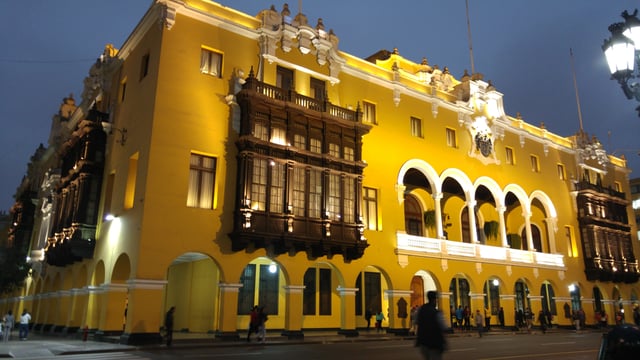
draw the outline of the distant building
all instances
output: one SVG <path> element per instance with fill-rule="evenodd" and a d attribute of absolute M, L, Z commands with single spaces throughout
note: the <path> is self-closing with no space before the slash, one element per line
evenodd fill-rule
<path fill-rule="evenodd" d="M 384 326 L 391 333 L 407 333 L 407 310 L 424 302 L 427 290 L 439 290 L 439 307 L 488 308 L 494 317 L 503 306 L 507 326 L 515 323 L 512 309 L 549 310 L 560 326 L 571 326 L 570 311 L 583 308 L 591 325 L 596 311 L 630 311 L 639 294 L 638 241 L 625 160 L 606 153 L 597 139 L 580 128 L 574 136 L 563 137 L 504 112 L 503 94 L 480 74 L 465 74 L 456 79 L 446 67 L 404 59 L 399 49 L 382 50 L 363 60 L 340 50 L 338 36 L 320 18 L 312 25 L 304 14 L 292 15 L 287 7 L 266 9 L 253 17 L 208 1 L 156 1 L 119 50 L 109 45 L 89 71 L 81 101 L 64 101 L 54 122 L 47 156 L 30 178 L 33 219 L 30 251 L 35 271 L 22 290 L 0 299 L 0 310 L 31 308 L 35 332 L 73 333 L 87 325 L 95 337 L 119 334 L 122 344 L 159 343 L 164 312 L 176 305 L 175 327 L 236 340 L 248 327 L 250 308 L 263 305 L 269 315 L 269 327 L 289 337 L 302 337 L 307 329 L 334 329 L 352 337 L 367 325 L 363 315 L 369 310 L 388 313 Z"/>

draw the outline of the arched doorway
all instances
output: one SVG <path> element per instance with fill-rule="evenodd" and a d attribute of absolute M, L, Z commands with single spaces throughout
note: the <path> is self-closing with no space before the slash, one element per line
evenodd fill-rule
<path fill-rule="evenodd" d="M 549 282 L 544 282 L 541 286 L 540 293 L 542 297 L 542 307 L 543 311 L 548 312 L 555 316 L 557 315 L 557 311 L 556 304 L 554 299 L 555 295 L 554 290 L 552 286 Z"/>
<path fill-rule="evenodd" d="M 524 311 L 526 308 L 530 308 L 530 300 L 528 296 L 529 295 L 529 291 L 528 287 L 524 281 L 518 280 L 515 284 L 515 306 L 516 310 L 520 311 Z"/>

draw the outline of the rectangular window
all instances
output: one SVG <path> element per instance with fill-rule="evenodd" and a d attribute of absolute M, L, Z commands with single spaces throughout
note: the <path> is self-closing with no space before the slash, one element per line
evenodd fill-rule
<path fill-rule="evenodd" d="M 304 217 L 305 213 L 305 205 L 306 183 L 305 169 L 300 167 L 294 167 L 293 170 L 292 198 L 293 214 L 296 216 Z"/>
<path fill-rule="evenodd" d="M 454 148 L 457 148 L 456 129 L 446 128 L 446 136 L 447 146 Z"/>
<path fill-rule="evenodd" d="M 560 180 L 566 180 L 566 175 L 565 168 L 563 164 L 557 164 L 557 168 L 558 176 Z"/>
<path fill-rule="evenodd" d="M 340 205 L 341 197 L 341 175 L 333 173 L 329 177 L 329 185 L 328 204 L 327 208 L 329 219 L 339 221 L 341 217 Z"/>
<path fill-rule="evenodd" d="M 344 159 L 350 161 L 354 161 L 354 148 L 345 146 L 343 149 L 344 151 Z"/>
<path fill-rule="evenodd" d="M 614 183 L 614 187 L 615 191 L 620 192 L 622 192 L 622 187 L 620 182 L 616 181 Z"/>
<path fill-rule="evenodd" d="M 251 189 L 251 209 L 259 211 L 264 211 L 266 207 L 266 197 L 267 175 L 267 159 L 253 158 L 253 167 Z"/>
<path fill-rule="evenodd" d="M 268 141 L 269 139 L 268 130 L 266 126 L 264 124 L 256 122 L 255 124 L 254 122 L 253 136 L 259 139 L 264 141 Z"/>
<path fill-rule="evenodd" d="M 310 97 L 320 101 L 324 101 L 325 97 L 325 82 L 321 80 L 313 78 L 311 78 L 310 81 Z"/>
<path fill-rule="evenodd" d="M 313 218 L 321 218 L 321 212 L 322 186 L 322 171 L 315 169 L 310 169 L 309 174 L 309 188 L 308 211 L 308 217 Z"/>
<path fill-rule="evenodd" d="M 372 188 L 364 187 L 363 190 L 363 222 L 366 229 L 373 230 L 378 230 L 377 221 L 377 190 Z"/>
<path fill-rule="evenodd" d="M 411 135 L 415 137 L 419 137 L 421 138 L 423 137 L 422 128 L 422 120 L 418 118 L 414 117 L 410 117 L 411 129 Z"/>
<path fill-rule="evenodd" d="M 364 123 L 373 124 L 377 124 L 376 111 L 376 105 L 372 103 L 365 101 L 363 101 L 363 110 L 362 108 L 363 114 L 362 120 Z"/>
<path fill-rule="evenodd" d="M 201 60 L 200 69 L 201 73 L 211 75 L 220 78 L 222 77 L 222 54 L 218 52 L 208 49 L 202 48 L 201 53 Z"/>
<path fill-rule="evenodd" d="M 539 161 L 537 156 L 533 155 L 530 156 L 531 170 L 534 172 L 539 172 L 540 170 L 539 165 Z"/>
<path fill-rule="evenodd" d="M 299 149 L 304 150 L 306 150 L 306 137 L 303 137 L 305 136 L 299 134 L 295 134 L 294 137 L 294 146 Z"/>
<path fill-rule="evenodd" d="M 290 90 L 294 90 L 294 74 L 293 70 L 278 66 L 277 65 L 276 74 L 276 87 L 280 88 L 287 92 Z"/>
<path fill-rule="evenodd" d="M 286 137 L 286 132 L 284 128 L 277 127 L 273 126 L 271 130 L 271 135 L 270 142 L 273 143 L 281 145 L 285 145 L 287 144 Z"/>
<path fill-rule="evenodd" d="M 258 296 L 258 304 L 264 305 L 264 310 L 267 314 L 278 315 L 279 274 L 279 267 L 275 266 L 275 271 L 270 270 L 271 264 L 260 265 Z"/>
<path fill-rule="evenodd" d="M 505 150 L 506 159 L 506 163 L 510 165 L 515 165 L 515 161 L 513 148 L 509 147 L 506 147 Z"/>
<path fill-rule="evenodd" d="M 269 208 L 270 212 L 275 213 L 283 213 L 284 203 L 285 174 L 285 168 L 283 164 L 276 162 L 272 162 L 271 169 L 270 201 Z"/>
<path fill-rule="evenodd" d="M 340 156 L 340 147 L 338 144 L 330 143 L 329 146 L 329 155 L 339 158 Z"/>
<path fill-rule="evenodd" d="M 121 81 L 120 86 L 120 101 L 123 102 L 124 102 L 126 93 L 127 83 L 127 79 L 126 77 Z"/>
<path fill-rule="evenodd" d="M 344 198 L 343 221 L 346 223 L 355 223 L 355 188 L 354 190 L 355 183 L 355 179 L 348 177 L 344 177 Z"/>
<path fill-rule="evenodd" d="M 303 315 L 316 315 L 316 268 L 308 268 L 304 275 L 303 282 L 304 286 L 303 295 Z"/>
<path fill-rule="evenodd" d="M 578 251 L 576 242 L 573 235 L 573 231 L 571 226 L 565 226 L 565 233 L 567 248 L 567 256 L 570 257 L 577 257 L 578 255 Z"/>
<path fill-rule="evenodd" d="M 187 206 L 206 209 L 213 209 L 214 201 L 214 192 L 217 158 L 192 153 L 190 157 L 190 165 L 189 180 L 187 200 Z"/>
<path fill-rule="evenodd" d="M 125 209 L 129 209 L 133 208 L 134 204 L 135 193 L 137 174 L 138 158 L 140 154 L 136 153 L 129 158 L 129 163 L 128 170 L 126 187 L 125 191 L 124 206 Z"/>
<path fill-rule="evenodd" d="M 331 315 L 332 304 L 331 299 L 332 292 L 331 279 L 331 269 L 324 269 L 320 268 L 319 271 L 319 315 Z"/>
<path fill-rule="evenodd" d="M 148 73 L 150 56 L 147 52 L 142 58 L 141 61 L 140 80 L 141 80 L 146 77 Z"/>
<path fill-rule="evenodd" d="M 311 138 L 310 141 L 310 146 L 309 150 L 312 152 L 317 153 L 322 153 L 322 144 L 320 140 L 315 138 Z"/>
<path fill-rule="evenodd" d="M 238 298 L 237 315 L 248 315 L 253 307 L 255 303 L 255 292 L 256 270 L 256 264 L 248 264 L 241 275 L 240 282 L 242 285 L 238 291 Z"/>

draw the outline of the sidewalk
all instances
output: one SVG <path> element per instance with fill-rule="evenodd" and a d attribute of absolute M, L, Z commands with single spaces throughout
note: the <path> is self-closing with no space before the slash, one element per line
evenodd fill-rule
<path fill-rule="evenodd" d="M 165 344 L 138 346 L 117 344 L 118 338 L 112 338 L 110 342 L 94 341 L 90 340 L 85 342 L 73 336 L 47 335 L 31 332 L 27 341 L 19 341 L 15 332 L 12 340 L 7 343 L 0 342 L 0 358 L 29 359 L 47 356 L 130 351 L 141 349 L 158 349 L 165 348 Z M 304 338 L 298 339 L 289 339 L 281 335 L 279 331 L 267 332 L 267 340 L 263 345 L 270 346 L 277 345 L 367 341 L 400 340 L 414 341 L 414 336 L 402 336 L 385 333 L 377 333 L 373 328 L 369 331 L 359 329 L 359 335 L 355 337 L 349 337 L 338 334 L 336 330 L 318 331 L 305 331 Z M 240 340 L 223 340 L 215 338 L 213 334 L 201 333 L 184 333 L 174 332 L 173 348 L 177 349 L 189 347 L 206 347 L 253 346 L 258 343 L 253 335 L 251 343 L 245 340 L 246 333 L 240 333 Z M 528 334 L 525 332 L 517 332 L 505 329 L 493 329 L 483 335 L 513 335 Z M 449 337 L 470 337 L 477 336 L 477 331 L 471 331 L 448 334 Z M 547 331 L 547 333 L 569 332 L 573 330 L 555 328 Z M 534 329 L 533 334 L 541 334 L 540 329 Z"/>

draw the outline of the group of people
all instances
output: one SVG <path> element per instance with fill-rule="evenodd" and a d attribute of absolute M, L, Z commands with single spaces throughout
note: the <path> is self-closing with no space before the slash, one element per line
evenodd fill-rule
<path fill-rule="evenodd" d="M 375 324 L 376 332 L 380 332 L 383 331 L 382 326 L 382 322 L 387 319 L 386 318 L 381 310 L 376 312 L 375 313 Z M 371 321 L 372 317 L 373 319 L 374 313 L 371 309 L 367 309 L 365 313 L 365 319 L 367 323 L 367 330 L 370 330 Z"/>
<path fill-rule="evenodd" d="M 7 314 L 3 316 L 3 317 L 0 323 L 0 339 L 5 342 L 9 341 L 11 339 L 12 331 L 15 326 L 16 320 L 13 314 L 12 310 L 8 310 Z M 23 341 L 27 340 L 29 329 L 29 324 L 31 320 L 31 316 L 27 310 L 28 309 L 24 309 L 22 314 L 19 319 L 19 339 Z"/>
<path fill-rule="evenodd" d="M 266 342 L 266 321 L 268 320 L 268 316 L 263 306 L 260 307 L 256 305 L 251 309 L 250 314 L 250 320 L 249 327 L 247 335 L 247 342 L 250 342 L 251 334 L 255 333 L 258 341 L 264 343 Z"/>

